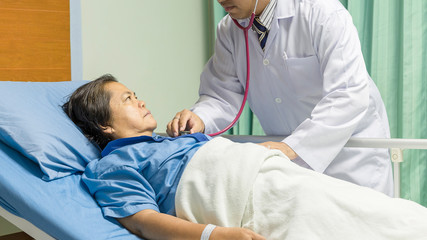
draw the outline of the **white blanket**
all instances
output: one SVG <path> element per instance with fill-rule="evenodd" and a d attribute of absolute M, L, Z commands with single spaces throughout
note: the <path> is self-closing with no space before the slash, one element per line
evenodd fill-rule
<path fill-rule="evenodd" d="M 217 137 L 206 144 L 195 154 L 185 171 L 179 184 L 176 196 L 176 209 L 178 217 L 199 223 L 209 223 L 227 227 L 243 227 L 251 229 L 269 239 L 326 239 L 330 240 L 337 239 L 371 239 L 376 240 L 427 239 L 427 208 L 407 200 L 391 198 L 381 193 L 302 168 L 293 163 L 279 151 L 273 150 L 251 143 L 235 143 L 225 138 Z"/>

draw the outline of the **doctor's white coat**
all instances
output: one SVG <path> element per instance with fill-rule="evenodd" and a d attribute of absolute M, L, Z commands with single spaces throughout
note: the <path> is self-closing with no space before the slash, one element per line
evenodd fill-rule
<path fill-rule="evenodd" d="M 278 0 L 276 11 L 268 37 L 264 53 L 261 48 L 255 32 L 249 30 L 249 41 L 251 72 L 248 103 L 260 122 L 266 135 L 279 135 L 290 136 L 283 140 L 300 156 L 295 161 L 299 164 L 334 177 L 372 188 L 390 195 L 393 194 L 391 167 L 388 149 L 374 149 L 342 148 L 350 137 L 389 138 L 389 127 L 386 112 L 379 92 L 366 69 L 356 29 L 348 12 L 338 0 Z M 246 78 L 246 56 L 244 35 L 227 14 L 218 25 L 215 52 L 207 64 L 201 76 L 200 98 L 191 110 L 203 120 L 206 126 L 205 133 L 212 133 L 222 129 L 233 120 L 240 107 L 243 97 Z M 248 20 L 239 20 L 243 26 L 247 26 Z"/>

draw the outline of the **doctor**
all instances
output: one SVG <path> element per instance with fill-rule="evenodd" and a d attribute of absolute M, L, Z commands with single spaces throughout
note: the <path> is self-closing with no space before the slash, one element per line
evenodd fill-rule
<path fill-rule="evenodd" d="M 251 109 L 258 118 L 266 135 L 281 135 L 288 136 L 280 142 L 266 142 L 261 145 L 283 151 L 291 160 L 300 165 L 331 176 L 378 190 L 388 195 L 393 196 L 393 188 L 390 158 L 388 149 L 374 149 L 342 148 L 351 137 L 389 138 L 390 134 L 386 111 L 379 92 L 366 69 L 357 32 L 350 15 L 338 0 L 259 0 L 255 14 L 268 30 L 264 46 L 256 31 L 249 31 L 249 43 L 251 68 L 248 101 Z M 245 45 L 244 34 L 233 22 L 231 18 L 237 19 L 243 27 L 249 22 L 249 16 L 254 9 L 256 0 L 217 0 L 228 13 L 218 25 L 215 53 L 210 59 L 201 75 L 200 96 L 198 101 L 191 109 L 178 112 L 168 124 L 167 133 L 174 137 L 181 131 L 212 133 L 221 130 L 233 120 L 240 107 L 243 98 L 246 76 Z"/>

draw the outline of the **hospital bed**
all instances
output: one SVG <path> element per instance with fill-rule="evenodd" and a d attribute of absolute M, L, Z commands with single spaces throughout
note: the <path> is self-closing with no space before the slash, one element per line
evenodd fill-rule
<path fill-rule="evenodd" d="M 0 215 L 36 239 L 139 239 L 121 226 L 115 219 L 104 218 L 100 209 L 81 181 L 81 174 L 85 164 L 89 161 L 99 157 L 99 150 L 88 141 L 62 111 L 61 106 L 69 94 L 85 82 L 80 80 L 71 82 L 47 83 L 0 82 Z M 351 139 L 346 146 L 351 147 L 377 147 L 392 148 L 392 154 L 395 165 L 395 179 L 398 179 L 398 165 L 402 158 L 401 149 L 413 148 L 427 149 L 427 140 L 369 139 Z M 230 139 L 237 142 L 257 142 L 281 140 L 282 136 L 225 136 Z"/>

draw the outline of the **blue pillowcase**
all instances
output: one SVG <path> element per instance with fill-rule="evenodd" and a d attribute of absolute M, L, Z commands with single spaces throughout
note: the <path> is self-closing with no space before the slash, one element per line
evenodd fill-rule
<path fill-rule="evenodd" d="M 0 82 L 0 140 L 21 153 L 38 164 L 44 174 L 43 180 L 51 180 L 63 177 L 78 172 L 82 172 L 90 161 L 100 158 L 100 149 L 86 138 L 79 129 L 68 117 L 62 109 L 62 105 L 66 102 L 73 91 L 87 81 L 72 81 L 68 82 Z"/>

